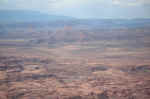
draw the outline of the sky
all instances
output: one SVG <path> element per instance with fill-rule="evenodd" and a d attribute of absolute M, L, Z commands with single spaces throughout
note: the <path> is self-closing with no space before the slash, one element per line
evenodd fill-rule
<path fill-rule="evenodd" d="M 71 17 L 82 18 L 111 18 L 116 19 L 121 18 L 125 18 L 129 19 L 134 18 L 150 18 L 150 0 L 0 0 L 0 10 L 23 10 L 28 10 L 39 11 L 45 13 L 56 15 L 73 16 Z"/>

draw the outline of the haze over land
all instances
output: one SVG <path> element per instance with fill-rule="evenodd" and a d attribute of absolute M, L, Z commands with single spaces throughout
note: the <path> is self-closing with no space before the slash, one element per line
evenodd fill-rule
<path fill-rule="evenodd" d="M 150 10 L 150 2 L 146 0 L 42 0 L 0 0 L 0 99 L 150 99 L 150 38 L 150 15 L 148 11 Z"/>

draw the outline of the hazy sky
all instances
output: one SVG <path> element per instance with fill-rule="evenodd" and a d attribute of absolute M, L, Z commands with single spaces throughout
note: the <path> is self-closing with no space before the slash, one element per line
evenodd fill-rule
<path fill-rule="evenodd" d="M 51 14 L 56 14 L 60 15 L 71 16 L 79 18 L 150 18 L 150 0 L 0 0 L 0 9 L 8 9 L 15 10 L 13 9 L 34 10 L 44 12 Z"/>

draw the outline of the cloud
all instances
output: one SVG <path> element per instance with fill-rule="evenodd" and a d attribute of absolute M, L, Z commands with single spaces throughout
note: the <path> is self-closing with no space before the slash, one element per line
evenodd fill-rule
<path fill-rule="evenodd" d="M 0 0 L 0 4 L 4 4 L 5 3 L 9 1 L 7 0 Z"/>
<path fill-rule="evenodd" d="M 150 4 L 150 0 L 0 0 L 0 8 L 13 9 L 31 9 L 44 10 L 42 9 L 47 10 L 53 10 L 67 8 L 72 8 L 84 6 L 94 6 L 92 5 L 101 6 L 106 5 L 113 6 L 111 5 L 127 6 L 137 6 L 146 4 Z"/>
<path fill-rule="evenodd" d="M 0 3 L 1 1 L 0 5 L 0 9 L 21 9 L 36 10 L 44 10 L 42 11 L 47 10 L 51 10 L 52 7 L 53 9 L 53 4 L 57 2 L 58 1 L 60 0 L 1 0 Z"/>
<path fill-rule="evenodd" d="M 113 18 L 136 17 L 150 17 L 150 12 L 149 14 L 150 6 L 150 0 L 0 0 L 0 9 L 17 9 L 30 10 L 34 10 L 51 14 L 63 15 L 67 16 L 71 16 L 81 18 L 94 18 L 92 17 L 101 18 Z"/>
<path fill-rule="evenodd" d="M 139 6 L 147 4 L 150 4 L 150 1 L 148 0 L 112 0 L 112 4 L 116 5 L 125 6 Z"/>

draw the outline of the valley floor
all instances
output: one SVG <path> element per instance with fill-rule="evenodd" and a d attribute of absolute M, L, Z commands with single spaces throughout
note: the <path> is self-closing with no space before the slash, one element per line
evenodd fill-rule
<path fill-rule="evenodd" d="M 31 47 L 17 46 L 1 46 L 0 49 L 0 99 L 150 99 L 150 77 L 149 79 L 150 71 L 150 56 L 149 47 L 145 48 L 135 48 L 111 47 L 107 47 L 112 45 L 121 46 L 121 44 L 116 42 L 96 42 L 86 43 L 86 42 L 81 44 L 79 43 L 65 44 L 61 46 L 49 47 L 51 46 L 40 45 Z M 106 44 L 108 45 L 101 45 Z"/>

